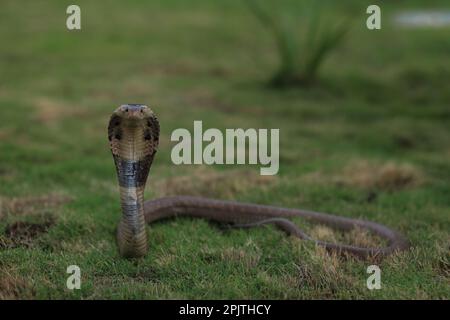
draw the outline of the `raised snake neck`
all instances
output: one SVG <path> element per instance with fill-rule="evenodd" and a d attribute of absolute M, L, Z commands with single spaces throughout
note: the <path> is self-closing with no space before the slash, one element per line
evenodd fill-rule
<path fill-rule="evenodd" d="M 349 253 L 363 258 L 372 257 L 384 257 L 396 251 L 404 250 L 409 247 L 408 241 L 399 233 L 390 229 L 383 225 L 369 221 L 349 218 L 311 211 L 211 199 L 199 197 L 184 196 L 166 197 L 144 202 L 144 188 L 151 165 L 158 146 L 159 136 L 159 122 L 151 109 L 143 105 L 129 104 L 120 106 L 112 115 L 108 127 L 108 136 L 112 153 L 114 158 L 120 189 L 122 217 L 117 229 L 117 239 L 120 255 L 129 258 L 141 257 L 147 254 L 148 248 L 147 229 L 146 224 L 161 219 L 179 216 L 197 217 L 240 227 L 249 227 L 270 223 L 275 225 L 287 233 L 305 240 L 313 241 L 317 244 L 337 253 Z M 323 224 L 339 230 L 348 231 L 356 227 L 367 230 L 387 240 L 388 244 L 384 247 L 367 248 L 348 245 L 324 242 L 312 239 L 299 229 L 294 223 L 288 219 L 293 217 L 301 217 L 311 221 Z"/>

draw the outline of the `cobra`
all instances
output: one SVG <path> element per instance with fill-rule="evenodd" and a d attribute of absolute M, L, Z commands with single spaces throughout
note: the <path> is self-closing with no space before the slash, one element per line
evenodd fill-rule
<path fill-rule="evenodd" d="M 290 235 L 310 241 L 331 251 L 339 253 L 348 253 L 363 258 L 374 257 L 384 257 L 396 251 L 406 250 L 409 246 L 408 240 L 399 233 L 383 225 L 366 220 L 354 219 L 323 213 L 305 210 L 219 200 L 199 197 L 185 196 L 167 197 L 144 201 L 144 189 L 150 169 L 158 147 L 160 129 L 158 119 L 152 110 L 148 106 L 137 104 L 125 104 L 115 110 L 110 119 L 108 130 L 111 151 L 114 159 L 120 190 L 122 216 L 117 229 L 117 242 L 120 255 L 127 258 L 136 258 L 145 256 L 148 251 L 148 240 L 147 225 L 157 220 L 181 216 L 197 217 L 237 227 L 251 227 L 267 224 L 273 224 Z M 289 219 L 299 217 L 337 229 L 344 231 L 349 231 L 354 228 L 359 228 L 367 230 L 386 240 L 388 245 L 381 247 L 360 247 L 346 244 L 330 243 L 313 239 L 303 232 Z"/>

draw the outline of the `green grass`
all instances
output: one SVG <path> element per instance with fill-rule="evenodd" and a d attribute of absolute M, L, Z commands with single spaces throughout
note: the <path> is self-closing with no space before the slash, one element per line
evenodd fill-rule
<path fill-rule="evenodd" d="M 273 40 L 278 52 L 280 66 L 267 84 L 276 88 L 303 86 L 311 84 L 317 77 L 320 66 L 324 63 L 328 55 L 334 51 L 343 40 L 349 29 L 349 22 L 344 22 L 329 24 L 330 16 L 325 17 L 322 11 L 332 12 L 335 8 L 329 3 L 313 1 L 301 1 L 302 4 L 299 9 L 274 3 L 270 6 L 260 1 L 247 0 L 246 3 L 253 14 L 267 30 Z M 276 11 L 280 7 L 284 8 L 283 15 Z M 292 23 L 287 23 L 286 20 L 293 20 L 298 24 Z M 297 26 L 300 21 L 301 26 Z"/>
<path fill-rule="evenodd" d="M 55 1 L 28 2 L 25 7 L 14 1 L 3 1 L 0 13 L 0 284 L 0 298 L 64 298 L 68 299 L 119 298 L 260 298 L 286 299 L 307 298 L 355 298 L 360 299 L 403 298 L 449 298 L 450 162 L 450 90 L 450 29 L 401 29 L 390 24 L 390 17 L 399 10 L 419 8 L 419 1 L 382 4 L 383 30 L 371 32 L 365 28 L 366 1 L 347 1 L 333 14 L 352 13 L 359 22 L 343 45 L 323 64 L 318 82 L 307 89 L 269 90 L 263 83 L 277 67 L 277 54 L 270 39 L 241 1 L 130 1 L 126 8 L 121 1 L 109 1 L 107 7 L 91 1 L 78 1 L 82 9 L 82 32 L 70 32 L 65 29 L 65 10 L 69 2 Z M 227 199 L 309 209 L 374 220 L 401 231 L 411 241 L 412 249 L 379 262 L 382 272 L 382 290 L 368 291 L 366 267 L 375 262 L 329 256 L 309 243 L 290 238 L 271 227 L 248 230 L 222 230 L 201 220 L 178 219 L 150 225 L 150 253 L 144 260 L 130 261 L 119 258 L 113 233 L 120 215 L 118 189 L 106 131 L 109 115 L 121 103 L 143 102 L 153 107 L 161 121 L 161 143 L 147 187 L 146 198 L 178 193 L 188 193 Z M 170 134 L 176 127 L 192 128 L 193 121 L 202 119 L 205 127 L 230 128 L 280 128 L 280 172 L 276 178 L 261 179 L 258 166 L 173 166 L 170 160 Z M 318 236 L 364 242 L 378 241 L 358 232 L 351 238 L 299 222 L 307 231 Z M 82 290 L 66 289 L 66 267 L 78 264 L 82 273 Z M 11 227 L 25 221 L 35 225 L 19 236 L 11 237 Z M 427 7 L 449 7 L 444 0 L 427 2 Z M 52 224 L 47 230 L 35 226 Z"/>

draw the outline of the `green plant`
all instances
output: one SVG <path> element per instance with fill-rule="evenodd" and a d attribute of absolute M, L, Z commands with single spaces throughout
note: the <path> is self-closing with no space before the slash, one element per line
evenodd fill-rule
<path fill-rule="evenodd" d="M 306 27 L 303 34 L 296 28 L 283 22 L 284 20 L 274 12 L 261 5 L 258 0 L 245 0 L 254 15 L 261 23 L 265 27 L 271 32 L 274 38 L 279 56 L 280 62 L 280 66 L 271 79 L 270 84 L 276 87 L 281 87 L 303 85 L 310 84 L 317 76 L 320 67 L 331 52 L 337 48 L 344 38 L 348 30 L 348 23 L 333 24 L 324 22 L 323 8 L 316 3 L 309 3 L 310 9 L 308 16 L 304 15 L 307 21 L 305 21 Z"/>

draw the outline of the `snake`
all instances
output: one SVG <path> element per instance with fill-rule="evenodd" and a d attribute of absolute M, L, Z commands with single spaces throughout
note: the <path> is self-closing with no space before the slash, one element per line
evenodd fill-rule
<path fill-rule="evenodd" d="M 119 255 L 125 258 L 142 258 L 148 253 L 148 231 L 147 225 L 159 220 L 180 217 L 200 218 L 237 228 L 255 227 L 268 224 L 272 224 L 289 235 L 308 241 L 311 241 L 329 251 L 339 254 L 349 254 L 364 259 L 377 257 L 383 258 L 396 252 L 406 250 L 410 246 L 408 241 L 402 234 L 383 225 L 371 221 L 351 218 L 314 211 L 214 199 L 188 195 L 170 196 L 144 201 L 145 187 L 154 158 L 158 148 L 160 131 L 160 125 L 157 117 L 150 107 L 142 104 L 124 104 L 117 108 L 111 115 L 108 126 L 108 139 L 116 170 L 120 191 L 120 200 L 122 215 L 116 230 L 116 237 Z M 291 219 L 300 217 L 314 223 L 322 224 L 343 232 L 348 232 L 356 228 L 365 230 L 385 240 L 385 246 L 377 247 L 366 247 L 315 240 L 302 231 Z"/>

